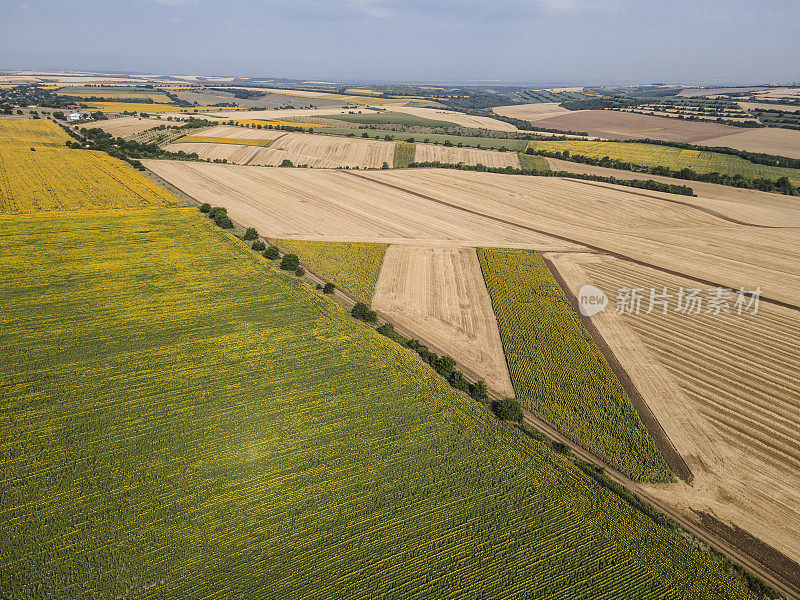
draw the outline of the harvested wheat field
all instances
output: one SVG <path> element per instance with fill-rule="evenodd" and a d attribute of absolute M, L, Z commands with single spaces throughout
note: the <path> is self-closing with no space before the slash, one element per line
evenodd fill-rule
<path fill-rule="evenodd" d="M 513 125 L 500 120 L 489 117 L 475 116 L 448 110 L 428 108 L 401 106 L 391 106 L 389 110 L 392 112 L 396 112 L 433 120 L 448 121 L 456 125 L 467 128 L 484 129 L 509 132 L 517 131 L 517 128 Z"/>
<path fill-rule="evenodd" d="M 747 130 L 729 135 L 703 140 L 702 145 L 717 147 L 727 147 L 757 153 L 763 153 L 794 158 L 800 158 L 800 131 L 768 127 Z M 795 109 L 800 110 L 798 105 Z"/>
<path fill-rule="evenodd" d="M 246 120 L 250 119 L 259 120 L 302 120 L 302 118 L 322 116 L 328 116 L 348 113 L 348 109 L 283 109 L 261 110 L 233 110 L 229 108 L 212 108 L 204 108 L 199 116 L 204 116 L 230 120 Z"/>
<path fill-rule="evenodd" d="M 648 190 L 638 190 L 638 193 L 664 199 L 673 202 L 683 202 L 714 212 L 729 218 L 752 224 L 773 227 L 800 227 L 800 203 L 795 197 L 759 191 L 701 182 L 684 180 L 578 163 L 557 159 L 545 158 L 552 171 L 566 171 L 574 173 L 598 175 L 623 179 L 653 180 L 668 184 L 690 186 L 698 197 L 683 196 Z M 584 182 L 590 186 L 607 186 L 608 184 L 596 182 Z"/>
<path fill-rule="evenodd" d="M 432 169 L 428 170 L 399 170 L 362 173 L 363 177 L 428 197 L 433 201 L 446 202 L 462 209 L 510 222 L 518 231 L 530 228 L 628 256 L 641 261 L 690 276 L 720 283 L 733 288 L 761 286 L 765 296 L 794 304 L 800 303 L 800 254 L 796 249 L 797 228 L 771 229 L 735 224 L 692 207 L 658 199 L 634 189 L 609 185 L 596 186 L 562 179 Z"/>
<path fill-rule="evenodd" d="M 685 314 L 669 309 L 665 315 L 660 308 L 646 316 L 650 288 L 674 294 L 681 288 L 703 287 L 683 278 L 673 276 L 607 256 L 583 253 L 547 254 L 575 294 L 587 282 L 603 289 L 610 299 L 609 309 L 592 319 L 694 475 L 694 482 L 665 487 L 649 486 L 648 490 L 692 515 L 691 510 L 713 513 L 721 522 L 732 522 L 798 562 L 800 558 L 800 382 L 795 375 L 800 367 L 800 349 L 795 341 L 800 337 L 800 312 L 761 303 L 758 314 Z M 617 315 L 614 309 L 619 288 L 645 288 L 647 296 L 640 315 Z"/>
<path fill-rule="evenodd" d="M 99 128 L 116 137 L 127 137 L 132 136 L 152 128 L 162 125 L 174 125 L 174 123 L 164 120 L 128 116 L 111 119 L 98 121 L 91 126 Z"/>
<path fill-rule="evenodd" d="M 373 297 L 372 307 L 388 316 L 397 324 L 407 328 L 435 346 L 439 351 L 455 357 L 461 366 L 485 381 L 490 390 L 506 396 L 514 396 L 514 391 L 510 381 L 496 320 L 474 248 L 434 247 L 423 247 L 408 245 L 392 245 L 387 249 Z"/>
<path fill-rule="evenodd" d="M 494 107 L 492 111 L 499 115 L 535 122 L 543 119 L 571 113 L 572 112 L 560 106 L 560 103 L 535 103 L 527 104 Z"/>
<path fill-rule="evenodd" d="M 180 142 L 168 145 L 165 149 L 173 152 L 182 150 L 188 153 L 197 152 L 201 159 L 225 159 L 232 164 L 266 166 L 280 166 L 284 160 L 289 160 L 295 165 L 305 165 L 316 168 L 335 168 L 340 167 L 381 168 L 384 162 L 390 165 L 394 162 L 395 143 L 391 142 L 309 134 L 285 133 L 267 130 L 275 140 L 266 148 L 241 147 L 231 144 L 185 143 Z M 203 135 L 211 137 L 213 129 Z"/>
<path fill-rule="evenodd" d="M 271 140 L 282 134 L 282 132 L 274 130 L 243 127 L 224 125 L 216 125 L 202 132 L 204 136 L 237 139 L 264 139 Z"/>
<path fill-rule="evenodd" d="M 468 148 L 448 147 L 430 144 L 416 144 L 415 162 L 438 162 L 449 164 L 463 163 L 469 165 L 483 164 L 488 167 L 499 168 L 512 167 L 517 169 L 521 168 L 517 152 L 503 152 Z"/>
<path fill-rule="evenodd" d="M 612 140 L 628 139 L 651 139 L 691 143 L 741 132 L 741 128 L 712 123 L 704 123 L 610 110 L 585 110 L 539 120 L 535 125 L 546 128 L 587 132 L 589 135 Z"/>
<path fill-rule="evenodd" d="M 401 190 L 394 190 L 349 172 L 302 169 L 257 168 L 192 162 L 143 160 L 149 169 L 198 201 L 227 207 L 232 220 L 257 228 L 266 237 L 331 241 L 350 241 L 462 246 L 489 245 L 493 246 L 553 249 L 571 249 L 575 245 L 479 216 L 467 214 L 457 208 L 440 205 Z"/>

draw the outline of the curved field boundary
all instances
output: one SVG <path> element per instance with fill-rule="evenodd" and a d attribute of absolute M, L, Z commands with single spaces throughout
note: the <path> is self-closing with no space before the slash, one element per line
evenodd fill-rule
<path fill-rule="evenodd" d="M 348 175 L 366 180 L 387 187 L 410 194 L 423 199 L 497 222 L 580 246 L 606 254 L 622 260 L 657 270 L 672 275 L 682 277 L 701 284 L 712 287 L 728 287 L 722 284 L 638 259 L 566 236 L 553 233 L 482 212 L 474 210 L 420 193 L 403 187 L 374 179 L 349 171 L 341 171 Z M 780 300 L 761 295 L 760 301 L 800 312 L 800 306 Z"/>
<path fill-rule="evenodd" d="M 619 190 L 630 194 L 662 201 L 680 205 L 696 210 L 731 223 L 744 226 L 769 229 L 796 229 L 796 227 L 783 227 L 757 224 L 743 221 L 732 217 L 727 216 L 717 211 L 703 207 L 698 206 L 691 203 L 675 199 L 657 196 L 648 193 L 625 190 Z M 596 187 L 611 189 L 618 189 L 616 188 L 610 188 L 609 185 L 577 179 L 565 178 L 574 182 Z"/>
<path fill-rule="evenodd" d="M 689 483 L 694 479 L 693 474 L 643 397 L 636 387 L 631 378 L 591 319 L 580 313 L 578 300 L 559 272 L 556 266 L 549 258 L 540 254 L 547 267 L 571 304 L 577 317 L 590 335 L 628 395 L 635 409 L 657 446 L 670 469 L 681 479 Z"/>

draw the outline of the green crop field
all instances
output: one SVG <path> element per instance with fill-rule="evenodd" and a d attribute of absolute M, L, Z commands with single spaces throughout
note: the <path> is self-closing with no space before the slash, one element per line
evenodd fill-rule
<path fill-rule="evenodd" d="M 533 171 L 540 173 L 548 172 L 551 170 L 548 162 L 544 157 L 522 153 L 518 153 L 521 169 Z"/>
<path fill-rule="evenodd" d="M 448 121 L 429 119 L 403 113 L 384 111 L 385 112 L 357 114 L 343 114 L 331 116 L 326 118 L 358 124 L 369 125 L 392 124 L 408 126 L 435 127 L 440 128 L 450 128 L 457 127 L 456 124 Z"/>
<path fill-rule="evenodd" d="M 699 173 L 718 173 L 732 176 L 738 174 L 750 178 L 765 177 L 773 180 L 786 176 L 796 185 L 800 185 L 800 169 L 764 165 L 752 163 L 739 157 L 706 151 L 687 150 L 673 147 L 641 143 L 629 143 L 594 141 L 571 140 L 569 141 L 531 141 L 528 147 L 534 150 L 542 150 L 550 152 L 562 152 L 566 150 L 573 154 L 599 159 L 606 157 L 648 167 L 663 166 L 673 170 L 687 168 Z"/>
<path fill-rule="evenodd" d="M 492 418 L 483 407 L 458 394 L 411 353 L 348 317 L 340 307 L 277 268 L 189 208 L 2 216 L 0 370 L 3 404 L 0 413 L 0 595 L 17 600 L 116 598 L 193 600 L 335 598 L 753 599 L 742 582 L 676 532 L 655 524 L 571 464 L 567 458 Z"/>
<path fill-rule="evenodd" d="M 415 144 L 403 141 L 398 141 L 395 146 L 395 151 L 394 155 L 393 168 L 405 168 L 414 161 L 416 147 Z"/>
<path fill-rule="evenodd" d="M 329 127 L 315 130 L 315 134 L 346 136 L 350 135 L 361 137 L 363 133 L 367 133 L 370 138 L 384 139 L 387 134 L 397 141 L 407 141 L 411 140 L 415 142 L 443 144 L 448 141 L 454 145 L 462 144 L 462 146 L 498 150 L 504 147 L 508 150 L 518 152 L 524 152 L 528 145 L 528 140 L 472 136 L 466 136 L 451 134 L 419 133 L 384 130 Z"/>
<path fill-rule="evenodd" d="M 478 256 L 497 319 L 514 391 L 524 406 L 556 426 L 569 437 L 638 481 L 672 481 L 672 474 L 622 386 L 592 339 L 581 323 L 563 292 L 540 256 L 532 251 L 478 248 Z"/>
<path fill-rule="evenodd" d="M 59 89 L 56 93 L 59 95 L 80 97 L 83 98 L 100 97 L 112 99 L 132 99 L 151 100 L 156 103 L 171 103 L 171 99 L 161 91 L 157 89 L 133 86 L 96 87 L 90 86 L 68 86 Z"/>
<path fill-rule="evenodd" d="M 370 305 L 385 252 L 388 245 L 380 243 L 326 242 L 281 239 L 273 241 L 282 251 L 297 254 L 302 262 L 326 280 L 332 282 L 359 301 Z"/>

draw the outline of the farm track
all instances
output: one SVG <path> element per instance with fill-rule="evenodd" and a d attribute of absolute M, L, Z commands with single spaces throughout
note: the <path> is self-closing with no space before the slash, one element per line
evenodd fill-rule
<path fill-rule="evenodd" d="M 484 212 L 471 209 L 417 192 L 407 188 L 361 175 L 350 171 L 341 171 L 347 175 L 375 183 L 392 189 L 410 194 L 422 199 L 493 221 L 521 229 L 600 252 L 619 259 L 663 272 L 675 276 L 682 277 L 701 284 L 712 287 L 729 287 L 722 284 L 638 259 L 629 256 L 597 245 L 587 243 L 577 239 L 528 226 L 517 222 L 492 215 Z M 800 306 L 792 303 L 761 295 L 760 301 L 800 312 Z"/>
<path fill-rule="evenodd" d="M 525 423 L 553 440 L 569 447 L 574 455 L 593 465 L 603 468 L 611 479 L 637 495 L 707 544 L 767 583 L 790 600 L 800 600 L 800 582 L 788 581 L 781 575 L 751 556 L 751 549 L 738 547 L 734 538 L 724 536 L 719 527 L 710 528 L 698 518 L 694 519 L 654 495 L 642 486 L 609 466 L 579 445 L 573 442 L 547 423 L 526 410 L 524 416 Z M 562 236 L 535 229 L 455 205 L 386 183 L 376 182 L 437 203 L 444 204 L 465 212 L 475 214 L 496 221 L 504 222 L 510 225 L 606 253 L 624 261 L 693 280 L 698 280 L 664 268 L 581 243 Z M 392 323 L 401 335 L 415 338 L 438 354 L 444 354 L 441 350 L 414 332 L 384 315 L 379 313 L 380 322 Z M 337 288 L 334 295 L 336 299 L 347 307 L 352 307 L 357 301 Z M 467 367 L 457 362 L 457 366 L 471 382 L 481 379 Z M 198 201 L 172 184 L 168 184 L 169 188 L 179 192 L 181 196 L 198 205 Z M 324 284 L 325 280 L 307 269 L 308 278 L 315 283 Z M 764 300 L 797 311 L 797 306 L 773 300 Z M 496 400 L 503 396 L 490 388 L 490 398 Z M 347 173 L 353 176 L 375 181 L 354 173 Z M 158 181 L 164 180 L 156 176 Z"/>

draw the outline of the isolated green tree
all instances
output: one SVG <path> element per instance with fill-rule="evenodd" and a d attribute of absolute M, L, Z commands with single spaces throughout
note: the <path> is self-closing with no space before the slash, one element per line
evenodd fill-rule
<path fill-rule="evenodd" d="M 250 227 L 248 228 L 247 228 L 245 233 L 243 237 L 244 240 L 248 241 L 257 239 L 259 237 L 258 234 L 257 230 L 254 228 Z"/>
<path fill-rule="evenodd" d="M 295 254 L 289 254 L 284 255 L 280 265 L 280 269 L 288 271 L 296 271 L 299 267 L 299 257 Z"/>
<path fill-rule="evenodd" d="M 510 421 L 521 422 L 523 415 L 521 405 L 517 399 L 509 397 L 496 402 L 493 407 L 497 416 L 501 419 Z"/>
<path fill-rule="evenodd" d="M 276 260 L 279 256 L 279 251 L 278 247 L 271 245 L 265 251 L 263 255 L 266 258 L 270 260 Z"/>
<path fill-rule="evenodd" d="M 369 308 L 366 304 L 359 302 L 354 305 L 354 306 L 350 314 L 355 318 L 363 321 L 369 323 L 373 323 L 377 321 L 377 313 Z"/>

